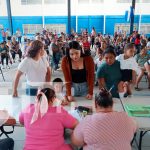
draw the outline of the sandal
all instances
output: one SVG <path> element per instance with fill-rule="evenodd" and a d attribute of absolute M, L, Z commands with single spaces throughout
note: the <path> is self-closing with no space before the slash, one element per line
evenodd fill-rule
<path fill-rule="evenodd" d="M 137 91 L 140 91 L 141 89 L 137 87 L 135 87 L 136 92 Z"/>

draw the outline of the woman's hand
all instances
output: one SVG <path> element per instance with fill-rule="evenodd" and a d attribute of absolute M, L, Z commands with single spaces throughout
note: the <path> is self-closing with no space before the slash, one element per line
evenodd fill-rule
<path fill-rule="evenodd" d="M 14 90 L 13 93 L 13 97 L 18 97 L 18 94 L 17 90 Z"/>
<path fill-rule="evenodd" d="M 87 94 L 86 97 L 88 100 L 92 100 L 93 95 Z"/>
<path fill-rule="evenodd" d="M 69 96 L 67 97 L 69 102 L 71 102 L 75 100 L 73 96 Z"/>

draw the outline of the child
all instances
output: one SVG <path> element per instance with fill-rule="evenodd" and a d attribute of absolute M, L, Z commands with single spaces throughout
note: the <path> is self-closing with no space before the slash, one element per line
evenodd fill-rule
<path fill-rule="evenodd" d="M 131 43 L 129 43 L 125 45 L 124 50 L 124 54 L 120 54 L 116 59 L 120 62 L 120 66 L 122 74 L 122 78 L 124 91 L 121 94 L 120 92 L 120 97 L 127 97 L 127 96 L 132 94 L 131 88 L 131 84 L 135 84 L 136 80 L 136 72 L 139 72 L 138 64 L 137 63 L 134 57 L 133 57 L 135 53 L 135 46 Z"/>
<path fill-rule="evenodd" d="M 96 58 L 94 62 L 95 62 L 95 71 L 97 71 L 97 70 L 102 63 L 103 61 L 103 51 L 99 49 L 98 49 L 97 53 L 98 51 L 98 58 Z M 98 86 L 98 80 L 96 78 L 95 85 L 96 86 Z"/>
<path fill-rule="evenodd" d="M 61 100 L 61 105 L 68 105 L 69 102 L 68 102 L 64 92 L 63 91 L 63 82 L 61 78 L 55 78 L 53 81 L 53 86 L 56 93 L 56 97 L 60 100 Z"/>

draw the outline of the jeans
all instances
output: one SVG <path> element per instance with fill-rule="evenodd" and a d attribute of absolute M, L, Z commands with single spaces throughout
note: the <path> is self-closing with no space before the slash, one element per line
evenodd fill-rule
<path fill-rule="evenodd" d="M 55 70 L 59 68 L 58 65 L 60 60 L 61 54 L 60 56 L 60 52 L 55 52 L 57 53 L 53 53 L 53 66 Z"/>
<path fill-rule="evenodd" d="M 29 85 L 26 85 L 26 95 L 31 96 L 36 96 L 37 95 L 38 87 L 34 87 Z"/>
<path fill-rule="evenodd" d="M 19 38 L 18 36 L 18 42 L 21 43 L 21 37 L 22 39 L 21 35 Z"/>
<path fill-rule="evenodd" d="M 72 90 L 73 96 L 86 96 L 88 93 L 88 87 L 87 82 L 82 82 L 84 83 L 72 83 L 72 86 L 73 90 L 72 88 L 73 92 Z"/>
<path fill-rule="evenodd" d="M 14 140 L 10 138 L 5 138 L 7 139 L 0 139 L 0 150 L 13 150 L 14 148 Z"/>

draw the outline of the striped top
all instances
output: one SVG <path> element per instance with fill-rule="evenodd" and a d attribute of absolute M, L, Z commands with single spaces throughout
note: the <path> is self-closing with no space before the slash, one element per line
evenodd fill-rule
<path fill-rule="evenodd" d="M 136 123 L 130 117 L 129 118 L 125 112 L 112 112 L 108 113 L 97 113 L 93 115 L 85 117 L 75 129 L 74 132 L 74 137 L 80 141 L 84 141 L 85 145 L 83 149 L 86 150 L 131 150 L 131 148 L 130 143 L 137 128 Z"/>

